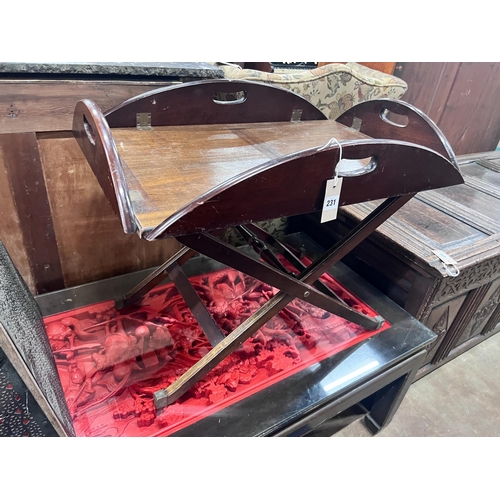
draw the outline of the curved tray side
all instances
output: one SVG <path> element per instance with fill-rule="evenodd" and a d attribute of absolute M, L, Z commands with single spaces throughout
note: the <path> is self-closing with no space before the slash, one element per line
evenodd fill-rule
<path fill-rule="evenodd" d="M 458 170 L 458 164 L 452 148 L 444 135 L 434 122 L 424 113 L 417 108 L 405 102 L 391 99 L 375 99 L 377 100 L 366 101 L 351 108 L 335 120 L 340 123 L 349 127 L 354 127 L 362 133 L 377 139 L 388 139 L 404 141 L 422 145 L 439 153 L 448 159 Z M 390 121 L 390 116 L 384 114 L 385 109 L 394 114 L 407 117 L 407 124 L 403 126 Z"/>
<path fill-rule="evenodd" d="M 82 100 L 77 103 L 74 114 L 73 123 L 73 133 L 76 139 L 114 211 L 119 215 L 125 233 L 132 234 L 136 232 L 137 227 L 127 185 L 122 166 L 111 132 L 102 112 L 94 102 L 89 100 Z"/>
<path fill-rule="evenodd" d="M 130 99 L 106 112 L 105 117 L 110 127 L 135 127 L 137 123 L 137 113 L 151 114 L 151 126 L 245 123 L 290 121 L 295 119 L 306 120 L 328 119 L 321 111 L 304 98 L 289 90 L 263 83 L 238 80 L 207 80 L 176 85 L 148 92 Z M 245 95 L 236 101 L 220 101 L 221 94 Z"/>
<path fill-rule="evenodd" d="M 148 240 L 193 233 L 277 217 L 321 211 L 327 180 L 333 178 L 333 171 L 339 160 L 339 147 L 335 146 L 314 148 L 265 163 L 229 180 L 194 200 L 150 231 L 145 231 L 142 236 Z M 376 162 L 376 167 L 368 173 L 354 177 L 344 177 L 339 205 L 346 205 L 419 192 L 464 183 L 459 171 L 443 156 L 427 148 L 400 141 L 366 139 L 342 143 L 342 157 L 346 159 L 362 159 L 372 157 Z"/>

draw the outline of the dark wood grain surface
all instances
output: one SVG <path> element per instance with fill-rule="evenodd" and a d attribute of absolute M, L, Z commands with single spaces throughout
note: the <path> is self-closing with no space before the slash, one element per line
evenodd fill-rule
<path fill-rule="evenodd" d="M 75 286 L 80 284 L 159 265 L 174 253 L 181 246 L 174 240 L 166 240 L 159 242 L 147 242 L 139 239 L 137 235 L 126 235 L 115 215 L 76 141 L 69 132 L 65 137 L 53 137 L 49 133 L 38 140 L 47 185 L 47 189 L 62 268 L 65 287 Z"/>
<path fill-rule="evenodd" d="M 3 160 L 3 149 L 0 143 L 0 216 L 2 221 L 0 225 L 0 241 L 3 243 L 16 267 L 22 275 L 31 292 L 35 294 L 36 288 L 33 276 L 30 269 L 29 260 L 25 250 L 23 235 L 21 225 L 17 211 L 14 197 L 11 189 L 8 172 Z"/>
<path fill-rule="evenodd" d="M 386 248 L 404 242 L 399 252 L 403 255 L 407 255 L 414 266 L 419 266 L 425 269 L 434 268 L 438 275 L 446 276 L 446 272 L 439 259 L 433 254 L 432 249 L 443 250 L 457 261 L 461 269 L 473 266 L 479 258 L 483 259 L 496 254 L 500 248 L 500 243 L 493 227 L 488 227 L 488 216 L 474 219 L 473 211 L 467 216 L 467 208 L 464 204 L 447 210 L 446 205 L 440 202 L 440 192 L 444 190 L 434 193 L 421 193 L 405 207 L 400 210 L 397 215 L 383 225 L 374 237 L 379 243 L 386 242 Z M 370 202 L 343 208 L 344 212 L 358 221 L 372 210 L 375 204 Z M 472 224 L 466 223 L 468 218 Z M 465 186 L 455 186 L 460 189 Z"/>
<path fill-rule="evenodd" d="M 452 144 L 458 144 L 455 148 L 457 154 L 462 154 L 494 150 L 500 140 L 500 62 L 490 63 L 461 63 L 442 115 L 438 124 Z"/>
<path fill-rule="evenodd" d="M 405 102 L 412 103 L 429 116 L 432 120 L 438 124 L 445 108 L 447 100 L 452 88 L 459 68 L 461 63 L 457 62 L 406 62 L 401 67 L 401 72 L 397 71 L 396 73 L 398 77 L 403 79 L 408 85 L 408 89 L 403 98 Z"/>
<path fill-rule="evenodd" d="M 326 116 L 317 108 L 303 97 L 289 90 L 263 83 L 240 80 L 207 80 L 203 82 L 193 82 L 149 92 L 145 94 L 128 100 L 105 113 L 106 119 L 111 128 L 124 127 L 136 127 L 136 113 L 146 113 L 151 115 L 151 126 L 208 124 L 223 123 L 247 123 L 272 122 L 296 120 L 326 120 Z"/>
<path fill-rule="evenodd" d="M 76 103 L 83 98 L 91 99 L 103 110 L 109 109 L 130 98 L 148 91 L 164 87 L 168 82 L 141 81 L 137 82 L 103 81 L 31 80 L 0 80 L 0 133 L 29 132 L 58 131 L 71 130 L 73 115 Z"/>
<path fill-rule="evenodd" d="M 340 141 L 366 138 L 361 134 L 331 121 L 294 122 L 242 125 L 208 125 L 176 127 L 158 127 L 153 130 L 113 129 L 112 133 L 119 153 L 123 161 L 129 188 L 133 193 L 135 213 L 142 228 L 151 229 L 190 203 L 211 190 L 237 176 L 265 163 L 295 152 L 324 145 L 334 136 Z M 251 195 L 257 205 L 261 194 L 256 192 Z M 298 181 L 294 177 L 283 180 L 290 184 Z"/>
<path fill-rule="evenodd" d="M 0 135 L 0 146 L 2 150 L 4 164 L 8 172 L 9 181 L 16 207 L 17 215 L 19 219 L 24 243 L 36 290 L 39 293 L 50 292 L 64 287 L 64 283 L 52 216 L 50 209 L 36 136 L 33 132 L 22 134 L 6 134 Z"/>
<path fill-rule="evenodd" d="M 500 62 L 408 62 L 401 65 L 401 70 L 395 74 L 408 83 L 408 90 L 402 100 L 414 105 L 426 113 L 437 124 L 449 141 L 457 155 L 494 151 L 500 140 Z"/>
<path fill-rule="evenodd" d="M 441 154 L 452 162 L 456 164 L 455 155 L 447 139 L 439 128 L 422 111 L 407 103 L 386 99 L 375 100 L 363 102 L 343 113 L 336 121 L 350 127 L 356 126 L 357 119 L 359 131 L 373 138 L 400 140 L 427 147 Z"/>
<path fill-rule="evenodd" d="M 178 213 L 166 220 L 145 236 L 147 239 L 190 233 L 272 218 L 320 211 L 324 200 L 326 181 L 333 177 L 333 167 L 339 161 L 339 148 L 335 145 L 320 151 L 314 150 L 261 165 L 231 180 L 192 202 Z M 367 139 L 344 144 L 342 148 L 343 158 L 377 158 L 377 164 L 374 170 L 355 177 L 344 177 L 339 202 L 340 206 L 358 203 L 364 200 L 378 200 L 390 197 L 414 193 L 455 183 L 463 182 L 459 172 L 445 159 L 429 150 L 405 143 Z M 261 203 L 254 203 L 257 192 Z"/>
<path fill-rule="evenodd" d="M 113 209 L 118 216 L 126 234 L 134 234 L 137 230 L 135 218 L 133 214 L 129 192 L 126 183 L 120 158 L 108 124 L 99 108 L 92 101 L 84 100 L 78 102 L 75 108 L 73 123 L 73 133 L 104 193 Z"/>

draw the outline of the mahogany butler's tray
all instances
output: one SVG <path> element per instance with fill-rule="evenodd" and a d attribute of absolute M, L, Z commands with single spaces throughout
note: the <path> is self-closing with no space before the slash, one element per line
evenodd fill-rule
<path fill-rule="evenodd" d="M 147 93 L 127 101 L 104 114 L 92 101 L 84 100 L 77 103 L 73 126 L 74 134 L 107 197 L 120 219 L 125 233 L 136 233 L 147 241 L 175 237 L 182 245 L 181 249 L 154 273 L 115 303 L 117 308 L 127 312 L 168 275 L 206 336 L 209 346 L 204 355 L 167 387 L 156 387 L 154 401 L 157 409 L 170 405 L 198 384 L 213 369 L 293 301 L 298 298 L 314 310 L 321 309 L 366 332 L 383 328 L 384 318 L 346 298 L 333 284 L 318 279 L 418 192 L 463 183 L 452 150 L 440 131 L 423 113 L 406 103 L 385 99 L 369 101 L 354 107 L 334 121 L 328 120 L 316 107 L 292 92 L 268 85 L 241 81 L 213 80 L 179 85 Z M 382 200 L 381 204 L 345 237 L 313 262 L 304 261 L 296 250 L 282 243 L 253 223 L 273 218 L 322 211 L 326 182 L 333 177 L 335 168 L 343 180 L 339 206 L 371 200 Z M 268 299 L 248 315 L 229 333 L 221 324 L 221 313 L 214 304 L 200 299 L 203 289 L 189 281 L 180 266 L 196 253 L 203 254 L 270 288 Z M 255 258 L 226 243 L 220 236 L 227 227 L 235 227 L 260 258 Z M 134 345 L 144 340 L 144 331 L 133 339 Z M 123 339 L 135 336 L 128 331 Z"/>

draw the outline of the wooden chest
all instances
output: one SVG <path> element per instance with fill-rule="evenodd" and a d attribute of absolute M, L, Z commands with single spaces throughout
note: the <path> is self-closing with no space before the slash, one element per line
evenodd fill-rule
<path fill-rule="evenodd" d="M 436 333 L 438 338 L 427 356 L 418 376 L 422 376 L 477 344 L 500 330 L 500 151 L 457 157 L 466 184 L 419 194 L 386 222 L 345 260 L 348 265 Z M 340 209 L 338 220 L 322 225 L 316 217 L 310 215 L 294 221 L 303 231 L 312 235 L 324 244 L 343 235 L 371 210 L 376 202 L 369 202 Z M 442 251 L 456 262 L 456 266 L 446 266 L 435 251 Z"/>
<path fill-rule="evenodd" d="M 4 63 L 0 62 L 0 179 L 0 238 L 32 293 L 40 294 L 75 286 L 158 265 L 175 252 L 178 246 L 172 242 L 147 243 L 132 235 L 126 235 L 116 223 L 115 216 L 72 133 L 73 115 L 76 103 L 83 98 L 93 100 L 102 110 L 107 110 L 130 98 L 174 84 L 205 79 L 216 79 L 225 76 L 220 68 L 204 63 Z"/>

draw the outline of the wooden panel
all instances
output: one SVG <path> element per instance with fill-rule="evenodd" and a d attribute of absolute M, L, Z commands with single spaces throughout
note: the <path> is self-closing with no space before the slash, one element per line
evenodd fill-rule
<path fill-rule="evenodd" d="M 435 122 L 439 125 L 439 121 L 444 109 L 454 81 L 461 63 L 421 62 L 407 62 L 402 65 L 402 71 L 396 73 L 398 77 L 404 80 L 408 85 L 408 89 L 402 99 L 414 105 L 425 113 Z"/>
<path fill-rule="evenodd" d="M 447 187 L 433 193 L 423 193 L 419 194 L 419 199 L 435 206 L 444 212 L 467 224 L 488 234 L 500 233 L 500 205 L 499 200 L 495 197 L 477 190 L 470 186 L 464 184 L 459 186 Z"/>
<path fill-rule="evenodd" d="M 477 163 L 469 163 L 471 164 L 462 165 L 461 170 L 462 175 L 464 176 L 465 184 L 472 187 L 477 190 L 488 194 L 495 197 L 500 200 L 500 177 L 497 171 L 484 167 Z"/>
<path fill-rule="evenodd" d="M 343 113 L 336 121 L 348 127 L 354 127 L 371 138 L 398 140 L 412 143 L 434 150 L 453 162 L 455 158 L 447 140 L 436 126 L 426 115 L 401 101 L 368 100 L 358 104 Z M 356 118 L 361 122 L 355 127 Z M 396 125 L 399 121 L 400 125 Z"/>
<path fill-rule="evenodd" d="M 479 263 L 496 257 L 500 251 L 500 212 L 498 208 L 500 201 L 500 168 L 495 162 L 500 153 L 489 153 L 474 162 L 471 156 L 459 157 L 460 168 L 465 180 L 465 185 L 451 187 L 420 193 L 379 229 L 374 236 L 381 245 L 384 240 L 389 242 L 389 247 L 397 248 L 397 253 L 407 255 L 410 261 L 426 269 L 431 266 L 443 272 L 444 268 L 435 255 L 431 253 L 432 249 L 444 250 L 457 261 L 460 269 L 464 271 L 471 267 L 477 267 Z M 358 220 L 367 214 L 372 207 L 372 203 L 344 208 L 345 212 Z M 461 281 L 461 277 L 453 279 L 455 283 Z"/>
<path fill-rule="evenodd" d="M 469 323 L 465 328 L 459 340 L 455 345 L 458 345 L 479 334 L 480 334 L 495 310 L 500 303 L 500 278 L 495 280 L 488 286 L 488 290 L 482 301 L 475 312 Z"/>
<path fill-rule="evenodd" d="M 447 63 L 411 62 L 401 64 L 401 71 L 396 71 L 396 75 L 408 83 L 408 90 L 402 99 L 412 104 L 426 113 L 441 129 L 457 155 L 495 150 L 500 138 L 500 63 Z"/>
<path fill-rule="evenodd" d="M 481 336 L 487 337 L 494 333 L 500 331 L 500 301 L 499 301 L 496 308 L 485 325 L 481 333 Z"/>
<path fill-rule="evenodd" d="M 267 82 L 206 80 L 202 82 L 193 82 L 180 86 L 166 88 L 148 93 L 120 105 L 104 114 L 110 128 L 129 127 L 137 127 L 137 113 L 147 113 L 151 115 L 151 123 L 153 127 L 178 125 L 195 125 L 276 122 L 296 120 L 327 120 L 326 116 L 308 100 L 290 90 L 271 85 Z M 81 113 L 86 113 L 84 108 Z"/>
<path fill-rule="evenodd" d="M 413 267 L 425 270 L 436 276 L 446 275 L 442 264 L 432 250 L 436 249 L 449 252 L 452 257 L 459 261 L 459 267 L 466 267 L 469 263 L 462 263 L 461 258 L 469 255 L 462 256 L 462 252 L 469 248 L 471 254 L 477 259 L 481 253 L 491 248 L 492 244 L 489 228 L 482 230 L 462 223 L 458 213 L 442 213 L 438 206 L 431 206 L 426 203 L 422 202 L 423 196 L 428 197 L 435 192 L 420 193 L 379 228 L 372 238 L 377 241 L 377 245 L 386 245 L 386 250 L 392 250 L 398 255 L 407 257 L 407 264 Z M 370 202 L 341 208 L 341 214 L 346 214 L 349 219 L 360 220 L 376 207 L 376 203 Z M 440 199 L 438 194 L 435 199 L 437 205 Z"/>
<path fill-rule="evenodd" d="M 6 134 L 0 135 L 0 145 L 2 149 L 4 163 L 8 173 L 9 181 L 21 227 L 25 247 L 37 293 L 44 293 L 59 289 L 64 286 L 52 219 L 42 169 L 36 137 L 33 132 L 23 134 Z"/>
<path fill-rule="evenodd" d="M 118 218 L 112 210 L 76 141 L 70 133 L 57 135 L 45 134 L 38 139 L 40 149 L 63 272 L 66 287 L 73 286 L 158 265 L 168 258 L 180 247 L 175 240 L 152 242 L 141 240 L 135 235 L 125 235 Z"/>
<path fill-rule="evenodd" d="M 461 63 L 445 108 L 438 124 L 454 147 L 456 154 L 464 154 L 495 150 L 500 138 L 500 63 Z"/>
<path fill-rule="evenodd" d="M 67 81 L 51 80 L 47 81 L 5 80 L 0 80 L 0 133 L 11 133 L 15 132 L 71 130 L 73 114 L 76 103 L 81 99 L 87 98 L 92 100 L 104 111 L 113 107 L 134 96 L 169 85 L 169 82 L 125 82 L 85 81 Z"/>
<path fill-rule="evenodd" d="M 450 328 L 458 314 L 468 294 L 463 294 L 462 296 L 456 297 L 449 301 L 434 308 L 431 313 L 425 324 L 429 328 L 435 332 L 439 337 L 428 352 L 424 364 L 425 364 L 431 361 L 445 339 Z"/>
<path fill-rule="evenodd" d="M 491 282 L 468 293 L 464 302 L 461 307 L 459 312 L 450 327 L 443 341 L 437 350 L 432 362 L 437 363 L 446 358 L 450 351 L 455 347 L 465 328 L 468 325 L 488 291 L 490 287 Z"/>
<path fill-rule="evenodd" d="M 418 241 L 417 248 L 415 248 L 415 253 L 428 257 L 429 253 L 428 248 L 433 248 L 446 251 L 479 241 L 487 237 L 488 233 L 482 232 L 464 224 L 455 218 L 427 205 L 418 199 L 412 200 L 395 215 L 395 221 L 408 231 L 411 231 L 412 238 Z M 426 248 L 422 247 L 424 243 Z"/>
<path fill-rule="evenodd" d="M 125 169 L 130 190 L 137 191 L 134 209 L 143 228 L 154 227 L 192 201 L 231 178 L 267 161 L 304 149 L 324 145 L 334 136 L 340 141 L 367 137 L 330 120 L 315 120 L 297 123 L 287 122 L 267 124 L 235 125 L 208 125 L 176 127 L 158 127 L 153 130 L 141 131 L 134 129 L 112 129 L 119 154 L 130 170 Z"/>
<path fill-rule="evenodd" d="M 35 284 L 24 245 L 24 241 L 19 219 L 10 187 L 9 177 L 3 161 L 3 152 L 0 143 L 0 216 L 1 220 L 0 229 L 0 239 L 7 250 L 14 264 L 27 284 L 31 292 L 35 293 L 36 289 Z"/>

